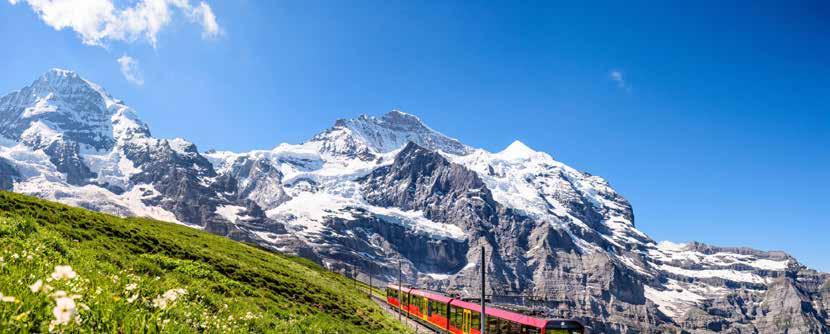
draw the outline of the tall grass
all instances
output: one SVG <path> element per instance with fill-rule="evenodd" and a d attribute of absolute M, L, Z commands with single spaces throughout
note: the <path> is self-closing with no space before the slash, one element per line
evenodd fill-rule
<path fill-rule="evenodd" d="M 186 227 L 147 219 L 125 219 L 66 206 L 7 192 L 0 193 L 0 332 L 137 333 L 157 332 L 186 333 L 193 332 L 216 333 L 268 332 L 277 333 L 408 333 L 370 300 L 364 290 L 356 289 L 348 279 L 326 271 L 308 261 L 280 255 Z"/>

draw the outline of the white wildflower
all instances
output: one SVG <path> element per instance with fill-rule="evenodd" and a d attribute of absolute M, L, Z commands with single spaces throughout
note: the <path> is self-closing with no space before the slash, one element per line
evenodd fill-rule
<path fill-rule="evenodd" d="M 66 265 L 55 266 L 55 271 L 51 275 L 52 278 L 56 280 L 70 280 L 76 278 L 77 276 L 76 272 L 70 266 Z"/>
<path fill-rule="evenodd" d="M 136 289 L 138 287 L 136 283 L 130 283 L 132 284 L 128 284 L 125 288 L 126 291 L 132 291 Z"/>
<path fill-rule="evenodd" d="M 29 286 L 29 287 L 32 292 L 33 293 L 37 293 L 42 290 L 43 285 L 43 281 L 42 280 L 38 280 L 33 284 Z"/>
<path fill-rule="evenodd" d="M 154 299 L 153 303 L 154 307 L 158 308 L 165 309 L 173 304 L 182 295 L 186 294 L 186 290 L 179 288 L 177 289 L 171 289 L 167 291 L 163 294 Z"/>
<path fill-rule="evenodd" d="M 58 290 L 56 291 L 49 296 L 55 299 L 65 298 L 67 297 L 67 293 L 65 291 L 61 290 Z"/>
<path fill-rule="evenodd" d="M 1 292 L 0 294 L 0 301 L 9 303 L 13 303 L 17 301 L 18 300 L 14 297 L 10 296 L 4 296 Z"/>
<path fill-rule="evenodd" d="M 52 312 L 55 317 L 56 324 L 62 325 L 67 324 L 72 321 L 75 315 L 76 311 L 76 306 L 74 301 L 70 298 L 65 297 L 61 297 L 56 300 L 56 305 Z"/>
<path fill-rule="evenodd" d="M 138 294 L 136 294 L 132 296 L 127 298 L 126 300 L 128 303 L 132 303 L 139 297 Z"/>

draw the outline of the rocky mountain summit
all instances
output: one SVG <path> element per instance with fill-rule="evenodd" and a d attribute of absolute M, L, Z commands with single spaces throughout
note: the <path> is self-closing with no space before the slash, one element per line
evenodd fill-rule
<path fill-rule="evenodd" d="M 407 283 L 476 297 L 479 247 L 487 249 L 488 292 L 495 303 L 515 304 L 549 316 L 581 318 L 598 333 L 830 333 L 830 275 L 811 270 L 787 254 L 740 248 L 723 248 L 697 243 L 655 242 L 635 227 L 632 207 L 605 179 L 574 169 L 517 141 L 498 153 L 468 146 L 429 128 L 415 116 L 395 110 L 379 117 L 365 116 L 340 121 L 302 144 L 281 144 L 272 149 L 247 152 L 202 152 L 185 139 L 157 139 L 128 106 L 70 70 L 51 70 L 24 88 L 0 98 L 0 188 L 124 216 L 145 216 L 178 223 L 312 259 L 335 271 L 354 266 L 378 276 L 395 277 L 401 261 Z"/>

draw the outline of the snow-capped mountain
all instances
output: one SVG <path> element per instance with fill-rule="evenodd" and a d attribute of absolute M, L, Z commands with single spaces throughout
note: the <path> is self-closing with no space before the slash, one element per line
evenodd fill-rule
<path fill-rule="evenodd" d="M 138 119 L 132 110 L 120 101 L 113 98 L 100 87 L 70 71 L 55 69 L 48 72 L 29 85 L 0 99 L 0 167 L 4 188 L 91 209 L 127 216 L 144 216 L 180 223 L 245 240 L 254 240 L 257 233 L 283 234 L 283 242 L 294 243 L 294 238 L 286 235 L 282 224 L 269 219 L 255 202 L 238 196 L 235 182 L 215 172 L 213 166 L 191 143 L 179 138 L 167 140 L 152 137 L 148 126 Z"/>
<path fill-rule="evenodd" d="M 830 275 L 807 269 L 786 253 L 738 248 L 722 248 L 696 243 L 655 242 L 635 227 L 632 207 L 606 180 L 574 169 L 517 141 L 498 153 L 468 146 L 429 128 L 417 117 L 396 110 L 378 117 L 364 116 L 340 121 L 302 144 L 281 144 L 268 151 L 200 153 L 195 145 L 183 139 L 157 139 L 129 107 L 71 71 L 51 70 L 27 87 L 0 98 L 0 188 L 125 216 L 144 216 L 175 222 L 310 258 L 336 271 L 355 265 L 376 275 L 395 277 L 401 260 L 408 283 L 476 296 L 479 246 L 487 248 L 488 288 L 495 303 L 519 303 L 548 315 L 582 318 L 600 333 L 657 332 L 798 333 L 829 333 Z"/>

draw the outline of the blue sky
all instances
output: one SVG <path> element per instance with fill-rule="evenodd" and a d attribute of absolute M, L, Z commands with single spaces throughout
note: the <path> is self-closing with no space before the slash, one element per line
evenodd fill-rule
<path fill-rule="evenodd" d="M 215 21 L 195 2 L 188 8 L 171 8 L 167 22 L 154 30 L 140 27 L 102 32 L 71 16 L 69 27 L 57 31 L 57 18 L 42 18 L 23 0 L 0 2 L 0 73 L 0 93 L 20 88 L 51 67 L 69 68 L 98 83 L 136 109 L 158 137 L 186 137 L 204 150 L 211 148 L 235 150 L 265 149 L 282 142 L 300 142 L 342 118 L 382 113 L 396 107 L 421 117 L 428 125 L 471 145 L 498 152 L 516 138 L 573 166 L 605 178 L 634 205 L 637 226 L 657 240 L 699 241 L 720 245 L 786 250 L 808 265 L 830 272 L 830 176 L 830 8 L 826 1 L 790 3 L 772 2 L 665 4 L 626 1 L 586 7 L 527 2 L 522 3 L 355 1 L 207 1 Z M 124 77 L 117 59 L 127 56 L 139 67 L 131 82 Z M 116 11 L 136 2 L 115 2 Z"/>

